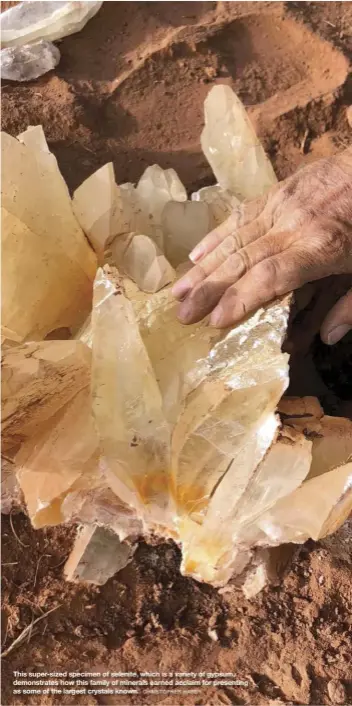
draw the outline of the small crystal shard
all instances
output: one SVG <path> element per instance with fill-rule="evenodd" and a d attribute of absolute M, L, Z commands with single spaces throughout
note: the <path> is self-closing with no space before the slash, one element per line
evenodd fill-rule
<path fill-rule="evenodd" d="M 74 546 L 66 563 L 64 569 L 65 577 L 70 581 L 90 583 L 96 585 L 101 585 L 106 584 L 107 580 L 127 565 L 132 558 L 133 554 L 133 548 L 126 542 L 121 542 L 118 536 L 110 530 L 97 526 L 85 526 L 80 528 L 75 540 Z"/>
<path fill-rule="evenodd" d="M 235 210 L 239 208 L 240 204 L 239 200 L 233 195 L 229 191 L 225 191 L 219 184 L 207 187 L 205 187 L 196 192 L 192 193 L 192 201 L 199 201 L 207 203 L 209 207 L 214 224 L 214 226 L 220 226 Z"/>
<path fill-rule="evenodd" d="M 55 329 L 66 327 L 74 329 L 85 319 L 91 303 L 92 285 L 96 269 L 96 258 L 74 216 L 67 187 L 59 171 L 55 157 L 41 149 L 33 149 L 2 132 L 2 324 L 3 338 L 19 343 L 26 339 L 39 340 Z"/>
<path fill-rule="evenodd" d="M 278 181 L 276 177 L 270 162 L 262 146 L 255 133 L 253 126 L 242 103 L 229 86 L 217 85 L 211 89 L 205 101 L 204 107 L 205 115 L 205 125 L 201 137 L 202 148 L 220 186 L 241 200 L 248 199 L 253 199 L 260 196 Z"/>
<path fill-rule="evenodd" d="M 60 60 L 60 50 L 51 42 L 41 40 L 33 44 L 26 44 L 22 46 L 16 46 L 2 49 L 0 53 L 1 77 L 4 79 L 15 81 L 29 81 L 35 79 L 52 70 L 56 67 Z"/>
<path fill-rule="evenodd" d="M 207 233 L 211 231 L 215 225 L 210 209 L 207 203 L 203 202 L 187 201 L 183 202 L 169 201 L 165 206 L 162 215 L 162 225 L 164 244 L 164 251 L 167 258 L 171 264 L 175 267 L 186 261 L 188 256 L 191 251 Z"/>
<path fill-rule="evenodd" d="M 137 184 L 136 191 L 138 196 L 149 218 L 151 228 L 151 232 L 145 233 L 152 235 L 154 242 L 164 251 L 162 225 L 162 215 L 164 207 L 169 201 L 187 201 L 187 194 L 185 188 L 174 170 L 170 169 L 164 170 L 156 164 L 147 168 Z"/>
<path fill-rule="evenodd" d="M 34 42 L 40 39 L 55 40 L 79 31 L 83 28 L 90 18 L 96 14 L 102 5 L 100 1 L 79 2 L 33 1 L 28 0 L 17 4 L 3 13 L 0 20 L 1 42 L 4 47 L 16 46 Z"/>

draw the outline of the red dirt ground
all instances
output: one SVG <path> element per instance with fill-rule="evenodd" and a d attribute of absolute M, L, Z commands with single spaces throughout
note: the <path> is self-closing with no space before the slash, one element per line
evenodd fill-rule
<path fill-rule="evenodd" d="M 189 190 L 214 181 L 198 144 L 203 121 L 202 105 L 209 88 L 216 83 L 230 84 L 248 107 L 280 179 L 308 161 L 341 150 L 350 143 L 351 133 L 346 116 L 346 106 L 352 103 L 350 63 L 352 49 L 352 2 L 107 2 L 81 33 L 60 42 L 61 61 L 55 72 L 27 85 L 4 83 L 2 91 L 2 128 L 15 136 L 29 125 L 42 123 L 48 140 L 71 191 L 104 162 L 113 161 L 118 181 L 136 181 L 148 164 L 175 168 Z M 338 538 L 304 547 L 281 584 L 264 590 L 259 596 L 248 602 L 236 587 L 224 594 L 179 575 L 179 551 L 172 543 L 154 547 L 141 543 L 132 563 L 100 589 L 67 584 L 62 577 L 62 565 L 71 548 L 75 528 L 56 528 L 35 532 L 21 513 L 3 519 L 3 647 L 7 647 L 33 619 L 52 607 L 60 607 L 35 627 L 29 638 L 3 660 L 3 704 L 71 704 L 71 697 L 13 697 L 12 671 L 78 670 L 203 671 L 233 672 L 250 683 L 248 687 L 206 689 L 196 697 L 183 695 L 181 705 L 229 704 L 313 704 L 352 703 L 350 619 L 351 601 L 351 530 L 348 523 Z M 316 340 L 307 346 L 301 334 L 292 369 L 300 394 L 314 394 L 310 364 L 322 374 L 326 412 L 351 411 L 352 390 L 348 370 L 352 339 L 328 351 Z M 140 697 L 117 697 L 111 702 L 101 697 L 76 696 L 75 704 L 140 704 Z M 143 704 L 180 705 L 172 696 L 144 694 Z M 302 355 L 309 373 L 302 377 Z"/>

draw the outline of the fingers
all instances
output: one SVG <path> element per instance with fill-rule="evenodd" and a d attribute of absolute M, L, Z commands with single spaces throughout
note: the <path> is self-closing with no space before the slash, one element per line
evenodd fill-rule
<path fill-rule="evenodd" d="M 186 299 L 182 302 L 178 314 L 179 319 L 184 323 L 193 323 L 200 320 L 212 311 L 228 288 L 239 280 L 243 275 L 260 262 L 281 252 L 286 246 L 286 241 L 289 245 L 291 234 L 277 234 L 269 233 L 236 252 L 224 258 L 222 264 L 213 271 L 209 276 L 192 288 Z M 205 260 L 214 257 L 216 251 L 213 252 Z M 192 269 L 190 276 L 194 273 Z"/>
<path fill-rule="evenodd" d="M 204 280 L 228 260 L 232 254 L 238 251 L 246 245 L 264 235 L 267 229 L 264 223 L 261 219 L 257 219 L 248 225 L 230 234 L 222 240 L 216 248 L 205 257 L 174 285 L 172 292 L 176 298 L 181 299 L 185 297 L 190 291 Z"/>
<path fill-rule="evenodd" d="M 189 257 L 192 262 L 196 263 L 212 251 L 228 236 L 232 234 L 237 230 L 254 220 L 261 214 L 268 200 L 268 193 L 248 203 L 241 203 L 238 207 L 225 222 L 211 232 L 194 248 Z"/>
<path fill-rule="evenodd" d="M 291 252 L 284 252 L 273 256 L 259 263 L 243 276 L 239 282 L 226 290 L 218 305 L 214 310 L 210 318 L 210 324 L 220 328 L 228 327 L 237 323 L 247 315 L 279 296 L 289 292 L 310 280 L 309 269 L 303 266 L 299 253 Z"/>
<path fill-rule="evenodd" d="M 352 288 L 345 296 L 340 299 L 330 311 L 326 317 L 323 323 L 320 331 L 323 342 L 329 345 L 332 345 L 336 343 L 348 333 L 352 328 Z"/>

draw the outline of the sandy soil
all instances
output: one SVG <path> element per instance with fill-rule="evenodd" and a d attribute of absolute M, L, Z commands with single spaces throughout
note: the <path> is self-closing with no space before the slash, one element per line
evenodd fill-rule
<path fill-rule="evenodd" d="M 29 85 L 4 84 L 2 97 L 3 129 L 15 135 L 30 125 L 42 123 L 50 146 L 71 189 L 107 161 L 113 160 L 118 181 L 137 180 L 146 166 L 156 162 L 165 167 L 174 167 L 189 190 L 214 181 L 199 146 L 203 100 L 213 83 L 229 83 L 247 105 L 280 179 L 307 161 L 342 150 L 352 136 L 346 118 L 346 106 L 351 103 L 352 3 L 348 2 L 171 2 L 109 2 L 81 33 L 59 43 L 62 59 L 56 71 Z M 34 532 L 23 514 L 3 518 L 3 644 L 6 649 L 27 625 L 49 608 L 59 608 L 34 628 L 29 638 L 3 661 L 3 704 L 70 704 L 64 697 L 12 697 L 12 671 L 74 669 L 236 672 L 239 679 L 247 679 L 250 686 L 204 690 L 199 697 L 182 697 L 182 704 L 309 704 L 352 703 L 350 621 L 351 593 L 350 583 L 351 531 L 347 524 L 339 539 L 305 546 L 280 584 L 267 589 L 250 602 L 235 588 L 224 594 L 179 575 L 179 551 L 172 543 L 153 548 L 141 543 L 132 563 L 100 589 L 71 585 L 62 580 L 62 565 L 71 548 L 75 528 L 57 528 Z M 352 414 L 349 366 L 352 356 L 352 337 L 330 352 L 311 336 L 313 318 L 318 331 L 317 316 L 311 305 L 301 328 L 291 371 L 299 394 L 314 393 L 317 384 L 327 412 Z M 172 697 L 144 695 L 142 703 L 178 704 Z M 108 699 L 76 696 L 75 704 L 109 704 Z M 140 698 L 123 698 L 112 702 L 140 705 Z M 324 381 L 315 381 L 318 369 Z M 303 361 L 308 372 L 302 376 Z"/>

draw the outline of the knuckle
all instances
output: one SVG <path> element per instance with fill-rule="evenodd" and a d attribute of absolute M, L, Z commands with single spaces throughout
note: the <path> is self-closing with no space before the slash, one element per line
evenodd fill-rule
<path fill-rule="evenodd" d="M 193 272 L 193 286 L 207 277 L 207 264 L 206 262 L 207 258 L 205 258 L 202 263 L 199 263 L 194 267 Z"/>
<path fill-rule="evenodd" d="M 271 283 L 274 288 L 279 278 L 280 273 L 280 269 L 281 269 L 277 260 L 274 256 L 266 260 L 261 263 L 261 274 L 265 280 L 269 283 Z"/>
<path fill-rule="evenodd" d="M 253 263 L 247 249 L 244 248 L 237 253 L 236 257 L 237 263 L 239 262 L 243 271 L 246 272 L 252 267 Z M 234 266 L 235 262 L 233 262 Z"/>
<path fill-rule="evenodd" d="M 230 256 L 237 249 L 238 245 L 238 240 L 235 234 L 232 234 L 225 238 L 219 246 L 220 256 L 221 254 L 222 258 L 226 258 Z"/>

